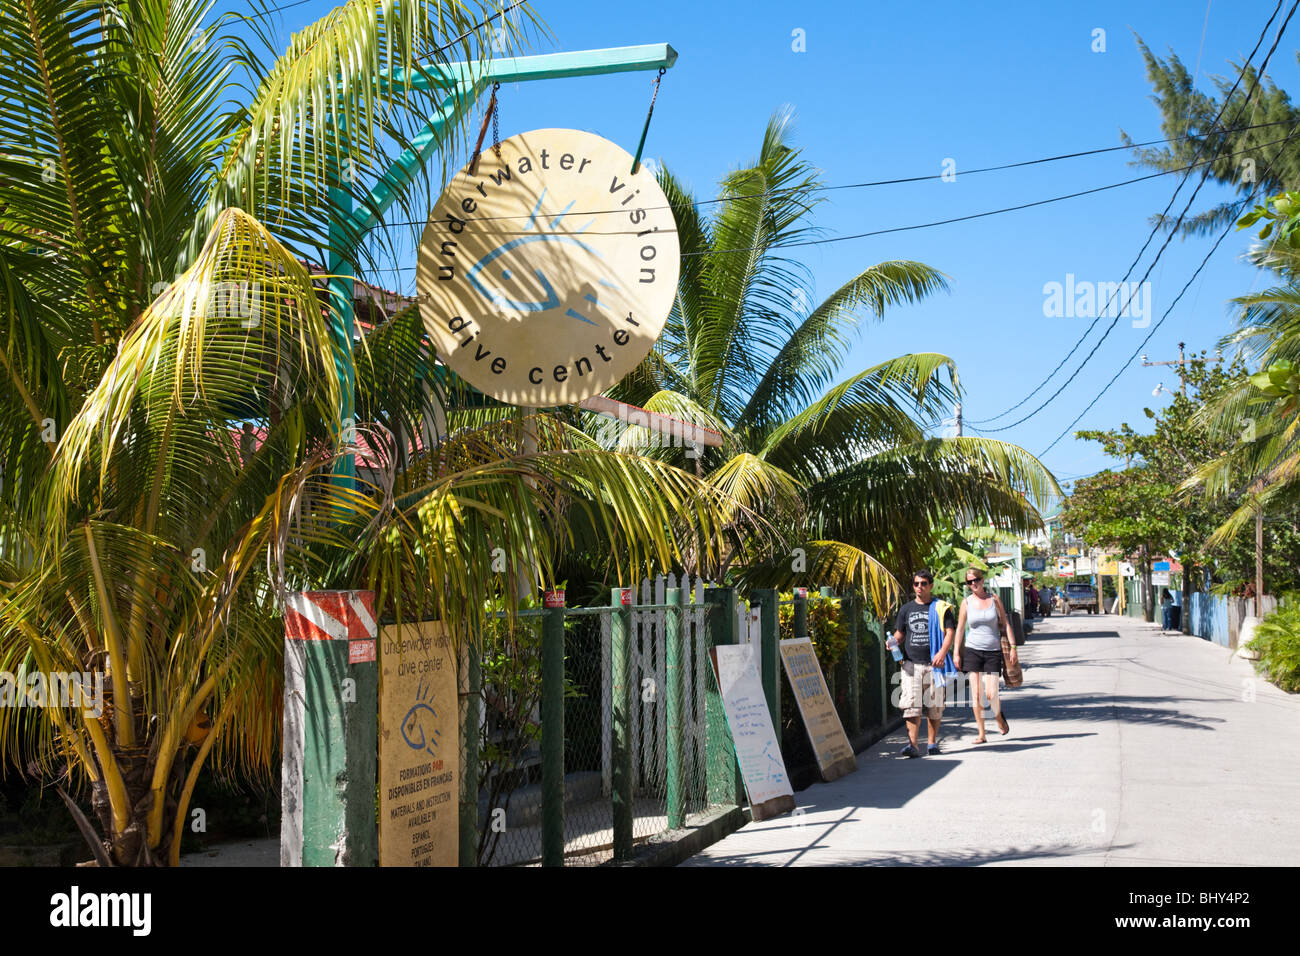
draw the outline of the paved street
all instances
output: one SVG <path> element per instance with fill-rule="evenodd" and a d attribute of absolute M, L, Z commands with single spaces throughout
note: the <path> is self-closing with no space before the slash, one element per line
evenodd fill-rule
<path fill-rule="evenodd" d="M 858 773 L 796 793 L 796 814 L 746 826 L 682 866 L 910 864 L 1005 864 L 1158 866 L 1179 865 L 1294 865 L 1300 861 L 1300 829 L 1295 826 L 1300 784 L 1300 699 L 1255 678 L 1251 663 L 1232 657 L 1226 649 L 1193 637 L 1161 635 L 1157 627 L 1113 615 L 1079 615 L 1042 621 L 1021 651 L 1026 684 L 1005 694 L 1011 734 L 1002 738 L 990 719 L 988 744 L 977 746 L 971 707 L 948 708 L 942 732 L 943 756 L 908 760 L 896 754 L 907 738 L 902 728 L 858 757 Z"/>

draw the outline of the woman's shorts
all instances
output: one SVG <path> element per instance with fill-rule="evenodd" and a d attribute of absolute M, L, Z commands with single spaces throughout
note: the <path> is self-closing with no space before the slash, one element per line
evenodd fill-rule
<path fill-rule="evenodd" d="M 1002 664 L 1002 653 L 1000 649 L 995 651 L 981 650 L 967 646 L 962 648 L 962 671 L 969 673 L 988 673 L 997 674 L 1001 672 Z"/>

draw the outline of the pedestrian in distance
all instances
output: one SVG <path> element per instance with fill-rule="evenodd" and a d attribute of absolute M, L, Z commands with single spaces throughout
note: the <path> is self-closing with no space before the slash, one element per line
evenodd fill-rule
<path fill-rule="evenodd" d="M 923 710 L 927 720 L 927 756 L 941 753 L 938 737 L 943 712 L 946 680 L 958 676 L 950 656 L 957 619 L 952 604 L 933 599 L 933 573 L 923 569 L 913 573 L 914 598 L 899 609 L 892 641 L 903 652 L 900 706 L 906 723 L 909 743 L 900 753 L 910 758 L 920 757 L 919 742 L 920 722 Z"/>
<path fill-rule="evenodd" d="M 1011 634 L 1005 610 L 998 596 L 985 588 L 983 571 L 971 567 L 966 573 L 966 585 L 972 592 L 962 600 L 956 628 L 954 658 L 955 666 L 966 674 L 974 689 L 974 707 L 978 734 L 975 744 L 986 743 L 984 713 L 986 697 L 1002 735 L 1009 733 L 1009 725 L 1004 714 L 998 692 L 999 675 L 1003 667 L 1001 633 Z M 1015 664 L 1018 660 L 1015 642 L 1010 641 L 1009 662 Z M 969 624 L 969 636 L 965 632 Z"/>

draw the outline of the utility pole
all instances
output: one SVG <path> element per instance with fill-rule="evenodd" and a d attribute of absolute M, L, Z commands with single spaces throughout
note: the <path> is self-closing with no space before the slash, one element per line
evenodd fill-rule
<path fill-rule="evenodd" d="M 1255 513 L 1255 546 L 1256 550 L 1255 561 L 1255 591 L 1254 614 L 1257 619 L 1262 619 L 1263 571 L 1263 517 L 1262 506 L 1257 502 Z M 1261 480 L 1257 487 L 1257 494 L 1263 491 L 1263 481 Z"/>
<path fill-rule="evenodd" d="M 1178 360 L 1152 362 L 1148 360 L 1148 356 L 1144 353 L 1140 356 L 1143 367 L 1162 366 L 1170 366 L 1175 365 L 1179 366 L 1180 386 L 1180 393 L 1185 399 L 1186 395 L 1186 377 L 1185 342 L 1178 342 L 1179 356 Z M 1221 363 L 1223 359 L 1220 352 L 1213 361 Z"/>

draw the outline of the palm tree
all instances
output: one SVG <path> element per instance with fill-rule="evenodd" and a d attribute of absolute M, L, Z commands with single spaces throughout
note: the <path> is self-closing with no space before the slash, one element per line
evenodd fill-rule
<path fill-rule="evenodd" d="M 245 49 L 233 58 L 200 25 L 208 5 L 180 0 L 127 4 L 0 0 L 0 37 L 6 93 L 0 100 L 0 133 L 9 144 L 0 162 L 0 470 L 0 670 L 16 673 L 25 698 L 35 701 L 29 677 L 72 671 L 104 674 L 103 707 L 0 708 L 0 759 L 51 778 L 65 791 L 89 783 L 94 822 L 68 804 L 103 865 L 176 863 L 189 798 L 204 765 L 270 777 L 278 749 L 283 630 L 278 596 L 288 589 L 373 587 L 385 615 L 437 615 L 463 639 L 501 586 L 490 568 L 494 546 L 506 550 L 517 579 L 545 581 L 575 513 L 603 531 L 624 576 L 698 552 L 712 557 L 735 503 L 667 463 L 602 451 L 556 420 L 477 422 L 432 447 L 415 439 L 437 396 L 411 369 L 428 363 L 411 309 L 371 333 L 357 365 L 357 408 L 371 422 L 355 443 L 340 419 L 339 353 L 300 251 L 324 248 L 338 154 L 382 154 L 384 134 L 400 143 L 399 99 L 418 95 L 371 84 L 375 64 L 391 75 L 430 55 L 440 39 L 462 35 L 466 59 L 483 8 L 463 3 L 350 2 L 300 34 L 267 70 Z M 364 453 L 369 466 L 353 488 L 331 477 L 344 452 Z M 240 62 L 254 91 L 250 109 L 222 102 L 235 89 L 231 63 Z M 525 452 L 521 428 L 536 438 Z"/>
<path fill-rule="evenodd" d="M 1202 495 L 1212 501 L 1226 501 L 1234 510 L 1208 537 L 1206 545 L 1214 549 L 1230 543 L 1253 518 L 1258 522 L 1264 511 L 1280 505 L 1293 506 L 1300 491 L 1300 355 L 1300 192 L 1285 191 L 1256 206 L 1237 221 L 1239 230 L 1265 223 L 1257 238 L 1270 241 L 1256 245 L 1247 254 L 1247 259 L 1279 280 L 1272 287 L 1231 300 L 1238 311 L 1236 329 L 1221 338 L 1220 348 L 1236 348 L 1239 359 L 1254 363 L 1259 370 L 1228 387 L 1196 413 L 1199 421 L 1219 443 L 1231 443 L 1228 449 L 1197 467 L 1181 488 L 1183 496 Z"/>
<path fill-rule="evenodd" d="M 655 352 L 610 394 L 650 410 L 684 418 L 723 433 L 722 447 L 703 449 L 692 463 L 692 449 L 661 449 L 653 453 L 678 460 L 788 532 L 802 553 L 765 555 L 748 546 L 732 549 L 714 571 L 725 572 L 733 564 L 750 583 L 789 584 L 801 580 L 863 589 L 882 614 L 899 594 L 894 575 L 908 573 L 932 551 L 936 529 L 952 521 L 1025 529 L 1041 523 L 1032 504 L 1060 491 L 1054 479 L 1032 455 L 1013 445 L 983 438 L 927 438 L 924 425 L 934 424 L 960 394 L 955 364 L 943 354 L 921 353 L 890 359 L 835 381 L 865 315 L 880 319 L 886 310 L 948 288 L 942 273 L 914 261 L 887 261 L 866 268 L 809 310 L 811 274 L 780 251 L 815 234 L 809 216 L 820 199 L 817 173 L 786 140 L 790 114 L 779 111 L 766 126 L 756 161 L 724 178 L 717 201 L 700 204 L 666 168 L 658 177 L 677 217 L 683 260 L 679 290 L 669 322 Z M 625 447 L 644 443 L 644 434 L 630 428 L 615 437 Z"/>

